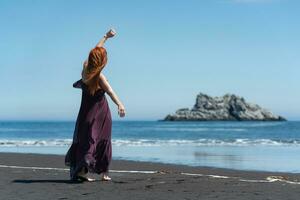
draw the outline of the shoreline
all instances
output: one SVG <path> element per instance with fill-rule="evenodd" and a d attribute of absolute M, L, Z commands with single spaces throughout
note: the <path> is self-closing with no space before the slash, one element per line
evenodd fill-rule
<path fill-rule="evenodd" d="M 70 183 L 69 176 L 68 167 L 64 166 L 64 156 L 60 155 L 55 155 L 19 153 L 0 153 L 0 174 L 1 178 L 0 185 L 2 192 L 0 193 L 1 199 L 74 199 L 78 198 L 85 199 L 93 199 L 99 196 L 112 199 L 165 199 L 169 198 L 176 199 L 182 199 L 186 198 L 193 199 L 212 199 L 216 198 L 221 199 L 284 199 L 288 195 L 290 199 L 298 199 L 300 186 L 300 174 L 275 172 L 247 171 L 206 167 L 195 167 L 183 165 L 165 164 L 161 163 L 121 160 L 113 160 L 110 167 L 110 175 L 114 181 L 110 182 L 102 182 L 98 181 L 90 183 L 85 182 L 81 184 Z M 99 179 L 98 174 L 90 174 L 91 177 Z"/>
<path fill-rule="evenodd" d="M 256 173 L 275 174 L 279 174 L 294 175 L 297 176 L 298 174 L 300 179 L 300 172 L 289 172 L 275 171 L 261 170 L 241 169 L 226 168 L 210 166 L 201 166 L 185 164 L 172 163 L 156 161 L 145 161 L 129 159 L 117 158 L 112 157 L 112 162 L 126 162 L 134 164 L 143 164 L 160 165 L 173 166 L 176 168 L 188 168 L 195 169 L 193 168 L 202 169 L 208 169 L 213 170 L 211 169 L 222 171 L 245 172 L 243 173 Z M 64 158 L 65 155 L 61 154 L 51 153 L 38 153 L 18 152 L 0 152 L 0 159 L 1 159 L 3 155 L 4 157 L 9 156 L 21 155 L 34 156 L 43 156 L 47 157 L 50 156 L 54 156 L 61 157 L 60 159 Z M 64 165 L 63 165 L 66 169 L 68 167 Z M 2 162 L 0 160 L 0 166 Z"/>
<path fill-rule="evenodd" d="M 126 170 L 131 169 L 136 166 L 143 167 L 139 170 L 151 170 L 159 171 L 160 168 L 172 169 L 176 169 L 177 173 L 181 169 L 183 173 L 196 172 L 202 171 L 207 172 L 221 172 L 225 174 L 236 174 L 247 175 L 256 174 L 254 175 L 261 174 L 263 175 L 286 176 L 298 177 L 300 182 L 300 173 L 296 172 L 295 173 L 291 172 L 264 171 L 260 170 L 245 170 L 225 168 L 206 166 L 196 166 L 181 164 L 166 163 L 162 162 L 148 161 L 140 161 L 127 159 L 123 159 L 113 158 L 112 161 L 111 167 L 118 166 L 122 163 L 126 163 L 124 166 Z M 3 165 L 3 162 L 8 161 L 8 163 L 13 164 L 15 161 L 12 159 L 24 157 L 20 155 L 25 155 L 30 158 L 30 161 L 36 157 L 39 159 L 48 159 L 49 157 L 56 158 L 63 162 L 59 163 L 58 162 L 52 163 L 57 168 L 63 168 L 68 169 L 68 166 L 64 166 L 64 155 L 56 154 L 32 153 L 18 153 L 4 152 L 0 152 L 0 165 Z M 37 166 L 32 167 L 48 167 L 39 163 L 38 164 L 37 162 Z M 31 166 L 25 162 L 26 167 Z M 154 167 L 152 170 L 149 166 Z M 26 161 L 25 159 L 22 161 Z M 189 172 L 186 170 L 190 170 Z"/>
<path fill-rule="evenodd" d="M 293 157 L 286 157 L 283 159 L 284 154 L 293 152 L 294 157 L 297 158 L 298 147 L 280 147 L 283 148 L 288 149 L 288 151 L 283 151 L 272 146 L 267 146 L 257 151 L 273 152 L 279 159 L 274 162 L 269 162 L 275 160 L 276 157 L 265 157 L 262 155 L 256 155 L 247 148 L 241 147 L 234 147 L 232 150 L 231 147 L 214 147 L 212 152 L 210 146 L 200 149 L 195 153 L 190 155 L 196 156 L 201 162 L 195 163 L 188 162 L 189 160 L 182 162 L 186 157 L 181 156 L 181 160 L 163 159 L 152 159 L 148 156 L 143 154 L 143 152 L 147 152 L 148 148 L 132 148 L 128 150 L 129 154 L 125 156 L 122 155 L 122 148 L 115 148 L 115 152 L 112 159 L 115 160 L 137 162 L 142 162 L 160 164 L 198 168 L 210 168 L 224 170 L 230 170 L 250 172 L 275 173 L 300 174 L 300 166 L 298 161 L 290 160 Z M 1 149 L 0 154 L 32 154 L 48 156 L 47 155 L 65 156 L 66 149 L 42 147 L 36 147 L 33 149 L 30 147 L 24 147 L 16 151 L 12 151 Z M 257 159 L 252 162 L 242 157 L 240 157 L 231 152 L 238 150 L 240 152 L 248 153 L 248 159 L 255 155 Z M 223 163 L 214 162 L 214 159 L 221 160 Z M 168 155 L 168 150 L 162 154 L 164 155 Z M 160 150 L 160 151 L 164 150 L 157 149 L 153 152 Z M 175 151 L 174 148 L 173 150 L 169 150 L 169 152 Z M 136 155 L 132 157 L 128 156 L 129 155 Z M 135 152 L 134 150 L 139 150 L 139 152 Z M 14 147 L 6 147 L 10 149 Z"/>

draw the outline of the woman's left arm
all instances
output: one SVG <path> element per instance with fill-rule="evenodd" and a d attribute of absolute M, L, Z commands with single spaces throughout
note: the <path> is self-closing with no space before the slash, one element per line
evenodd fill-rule
<path fill-rule="evenodd" d="M 118 107 L 118 115 L 119 113 L 120 117 L 124 117 L 125 115 L 125 108 L 121 101 L 120 101 L 118 97 L 110 85 L 105 76 L 101 73 L 100 74 L 100 85 L 103 90 L 108 94 L 113 101 Z"/>

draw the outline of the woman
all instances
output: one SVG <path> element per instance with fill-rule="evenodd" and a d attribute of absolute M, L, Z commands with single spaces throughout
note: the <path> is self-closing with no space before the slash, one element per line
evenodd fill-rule
<path fill-rule="evenodd" d="M 95 179 L 89 178 L 85 175 L 89 172 L 100 174 L 100 179 L 104 181 L 112 180 L 108 175 L 108 170 L 112 155 L 111 136 L 111 131 L 112 123 L 110 110 L 105 95 L 106 92 L 118 107 L 118 112 L 121 118 L 125 116 L 125 108 L 113 90 L 105 77 L 101 72 L 107 62 L 107 54 L 105 49 L 103 46 L 106 40 L 113 37 L 116 31 L 110 30 L 90 52 L 88 59 L 84 63 L 82 73 L 82 78 L 74 83 L 73 87 L 82 89 L 82 95 L 81 104 L 75 127 L 72 144 L 65 157 L 65 164 L 70 167 L 70 174 L 71 180 L 94 181 Z"/>

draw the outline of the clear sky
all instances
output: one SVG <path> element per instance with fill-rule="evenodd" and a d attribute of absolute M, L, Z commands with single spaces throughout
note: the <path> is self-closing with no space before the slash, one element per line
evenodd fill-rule
<path fill-rule="evenodd" d="M 81 94 L 80 90 L 72 88 L 73 81 L 79 80 L 83 62 L 87 57 L 89 51 L 110 27 L 115 27 L 118 35 L 106 44 L 109 57 L 108 64 L 103 72 L 118 95 L 125 105 L 127 112 L 127 120 L 153 120 L 160 119 L 179 108 L 193 106 L 197 93 L 202 92 L 215 96 L 233 93 L 245 97 L 248 101 L 256 103 L 290 119 L 300 119 L 300 61 L 299 57 L 300 47 L 300 1 L 296 0 L 183 0 L 119 1 L 70 1 L 52 0 L 34 1 L 0 0 L 0 57 L 0 73 L 1 95 L 0 102 L 0 120 L 75 120 L 79 110 Z M 110 100 L 110 105 L 114 120 L 118 119 L 116 106 Z"/>

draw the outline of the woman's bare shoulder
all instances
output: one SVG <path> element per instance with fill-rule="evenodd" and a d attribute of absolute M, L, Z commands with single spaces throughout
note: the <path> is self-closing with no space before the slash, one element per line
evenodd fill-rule
<path fill-rule="evenodd" d="M 107 81 L 107 80 L 106 76 L 102 73 L 100 73 L 99 76 L 101 81 Z"/>

